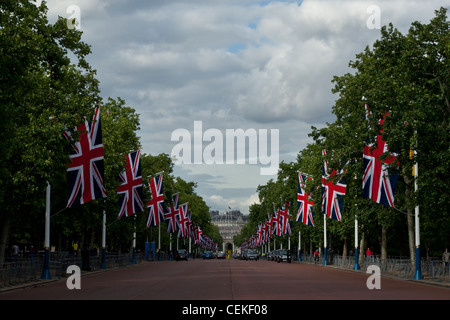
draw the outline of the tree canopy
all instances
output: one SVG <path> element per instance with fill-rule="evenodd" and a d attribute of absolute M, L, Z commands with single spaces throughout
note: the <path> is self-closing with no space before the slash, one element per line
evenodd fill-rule
<path fill-rule="evenodd" d="M 0 223 L 0 261 L 3 261 L 6 246 L 14 241 L 22 241 L 41 250 L 44 234 L 45 190 L 48 182 L 51 186 L 52 243 L 60 250 L 70 250 L 73 243 L 89 242 L 90 246 L 100 246 L 102 218 L 103 211 L 107 213 L 108 235 L 108 248 L 112 250 L 129 249 L 135 225 L 142 244 L 150 235 L 146 227 L 146 213 L 136 213 L 136 219 L 123 219 L 119 222 L 116 190 L 119 185 L 118 174 L 124 170 L 124 156 L 143 147 L 137 134 L 139 127 L 139 115 L 120 98 L 109 98 L 105 102 L 101 96 L 96 73 L 87 60 L 92 48 L 82 41 L 82 32 L 74 28 L 68 28 L 66 19 L 60 18 L 53 24 L 48 23 L 46 3 L 42 2 L 39 6 L 28 0 L 0 2 L 0 126 L 1 137 L 0 141 L 2 166 L 0 170 Z M 62 134 L 70 130 L 76 140 L 80 136 L 74 129 L 87 119 L 89 122 L 96 107 L 100 107 L 104 153 L 104 175 L 107 198 L 93 201 L 73 208 L 66 208 L 68 194 L 66 172 L 71 144 Z M 201 226 L 205 232 L 217 242 L 221 241 L 219 233 L 210 223 L 208 206 L 195 191 L 196 184 L 172 175 L 173 164 L 171 157 L 165 154 L 146 155 L 142 157 L 144 184 L 148 184 L 148 176 L 164 171 L 164 190 L 167 201 L 174 192 L 180 192 L 182 201 L 188 202 L 195 222 Z M 146 200 L 151 198 L 151 192 L 144 187 Z"/>
<path fill-rule="evenodd" d="M 409 255 L 414 262 L 414 208 L 419 205 L 421 241 L 423 250 L 440 252 L 450 244 L 449 171 L 450 158 L 449 139 L 450 135 L 449 118 L 450 114 L 449 91 L 450 69 L 449 65 L 450 41 L 449 24 L 446 8 L 440 8 L 428 25 L 413 21 L 407 35 L 402 35 L 392 24 L 382 27 L 380 37 L 372 46 L 367 46 L 349 65 L 353 72 L 333 77 L 333 93 L 339 96 L 332 109 L 336 120 L 321 129 L 313 127 L 310 135 L 315 141 L 299 152 L 296 162 L 281 164 L 276 181 L 272 180 L 258 188 L 260 203 L 252 205 L 249 225 L 236 240 L 240 242 L 256 231 L 255 226 L 273 212 L 273 202 L 278 203 L 281 199 L 296 203 L 296 170 L 312 175 L 315 186 L 320 185 L 323 161 L 327 160 L 330 167 L 339 170 L 344 165 L 345 173 L 343 177 L 347 186 L 342 221 L 331 221 L 328 236 L 334 240 L 327 244 L 342 252 L 347 252 L 348 242 L 353 236 L 354 216 L 358 217 L 366 243 L 387 255 Z M 385 159 L 394 151 L 397 160 L 388 165 L 390 173 L 396 172 L 400 175 L 396 187 L 394 207 L 386 207 L 362 196 L 363 157 L 362 153 L 364 146 L 375 142 L 375 138 L 381 129 L 383 138 L 390 148 L 378 158 Z M 315 228 L 295 222 L 292 227 L 294 235 L 299 231 L 316 246 L 321 244 L 323 237 L 320 188 L 309 190 L 314 193 Z M 412 174 L 412 166 L 418 164 L 419 169 L 417 181 Z M 366 106 L 370 107 L 371 115 L 366 119 Z M 378 122 L 387 113 L 382 128 Z M 324 149 L 328 151 L 325 159 L 320 151 Z M 295 219 L 295 208 L 290 211 Z M 419 186 L 415 192 L 414 181 Z M 387 235 L 387 239 L 379 235 Z"/>

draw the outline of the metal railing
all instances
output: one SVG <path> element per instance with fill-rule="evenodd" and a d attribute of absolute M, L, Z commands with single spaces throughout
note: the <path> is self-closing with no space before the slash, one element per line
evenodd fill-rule
<path fill-rule="evenodd" d="M 82 257 L 78 256 L 63 254 L 51 254 L 49 261 L 49 270 L 52 279 L 60 279 L 67 276 L 67 268 L 71 265 L 78 265 L 82 271 L 96 271 L 102 269 L 108 269 L 127 266 L 136 263 L 141 263 L 144 257 L 140 254 L 136 254 L 132 260 L 132 255 L 128 253 L 124 254 L 114 254 L 108 253 L 105 257 L 105 265 L 102 266 L 101 256 L 97 255 L 89 257 L 89 264 L 83 263 Z M 44 262 L 43 256 L 39 255 L 33 258 L 27 257 L 20 257 L 9 259 L 0 266 L 0 289 L 2 289 L 41 280 L 43 270 Z"/>
<path fill-rule="evenodd" d="M 371 265 L 376 265 L 380 267 L 381 274 L 388 275 L 413 279 L 415 271 L 415 262 L 413 265 L 410 259 L 405 257 L 388 257 L 387 259 L 381 260 L 381 256 L 372 256 L 370 257 L 365 257 L 358 262 L 360 269 L 364 271 Z M 450 264 L 445 265 L 443 261 L 439 259 L 425 258 L 421 260 L 421 270 L 423 278 L 444 282 L 450 282 Z M 331 257 L 327 257 L 327 265 L 331 265 L 338 268 L 349 269 L 353 270 L 355 265 L 355 256 L 350 256 L 332 255 Z M 314 257 L 309 254 L 301 254 L 301 262 L 314 263 Z M 323 265 L 324 261 L 323 255 L 320 256 L 319 264 Z M 298 261 L 297 255 L 294 256 L 292 261 Z"/>

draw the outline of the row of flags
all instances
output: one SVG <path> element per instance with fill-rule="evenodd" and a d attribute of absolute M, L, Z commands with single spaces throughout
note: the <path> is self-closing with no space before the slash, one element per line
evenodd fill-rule
<path fill-rule="evenodd" d="M 139 212 L 145 212 L 148 208 L 147 228 L 160 225 L 163 220 L 166 224 L 168 233 L 177 233 L 178 238 L 188 238 L 193 239 L 194 243 L 206 249 L 213 250 L 218 247 L 211 238 L 203 234 L 202 228 L 192 222 L 192 211 L 188 211 L 188 203 L 178 205 L 179 193 L 173 195 L 171 207 L 165 204 L 163 190 L 163 172 L 159 173 L 151 178 L 148 186 L 152 196 L 151 200 L 144 202 L 141 163 L 141 152 L 138 150 L 125 156 L 125 170 L 119 174 L 118 178 L 121 183 L 116 191 L 119 196 L 118 206 L 119 208 L 118 219 L 124 218 Z M 80 141 L 74 141 L 69 131 L 63 134 L 72 143 L 73 149 L 69 156 L 70 160 L 67 170 L 67 174 L 69 189 L 69 197 L 66 207 L 69 208 L 77 205 L 81 205 L 95 199 L 107 198 L 104 180 L 104 157 L 102 139 L 100 115 L 100 108 L 96 107 L 92 122 L 87 121 L 76 128 L 80 136 Z"/>
<path fill-rule="evenodd" d="M 397 178 L 397 172 L 388 173 L 388 166 L 397 160 L 396 153 L 391 153 L 383 160 L 379 157 L 389 151 L 387 143 L 382 139 L 383 125 L 385 117 L 389 115 L 385 113 L 379 123 L 381 130 L 377 135 L 375 144 L 367 145 L 363 148 L 363 164 L 362 193 L 363 197 L 371 199 L 377 203 L 392 207 L 394 207 L 394 196 Z M 324 160 L 321 185 L 317 185 L 315 190 L 322 186 L 322 197 L 321 210 L 327 217 L 341 222 L 342 216 L 342 210 L 347 187 L 342 180 L 345 170 L 333 170 L 329 172 L 327 160 Z M 243 248 L 251 248 L 260 246 L 269 241 L 271 235 L 283 236 L 285 234 L 291 234 L 289 218 L 293 218 L 289 213 L 289 204 L 286 204 L 275 212 L 265 223 L 259 223 L 257 230 L 255 235 L 251 236 L 249 240 L 244 243 Z M 296 221 L 310 226 L 314 226 L 314 221 L 313 202 L 311 193 L 307 193 L 307 181 L 312 181 L 313 179 L 310 175 L 298 171 L 297 211 Z M 366 104 L 366 118 L 368 119 L 370 115 L 368 106 Z M 321 155 L 326 156 L 326 150 L 323 150 Z"/>
<path fill-rule="evenodd" d="M 286 235 L 292 235 L 292 217 L 289 212 L 290 203 L 286 203 L 276 210 L 274 206 L 274 210 L 272 215 L 268 215 L 268 217 L 266 221 L 258 224 L 256 234 L 253 235 L 246 241 L 241 245 L 241 250 L 258 247 L 268 243 L 273 235 L 284 237 Z"/>

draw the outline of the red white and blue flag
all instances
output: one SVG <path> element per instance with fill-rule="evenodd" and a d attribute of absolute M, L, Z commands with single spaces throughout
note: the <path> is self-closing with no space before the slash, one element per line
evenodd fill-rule
<path fill-rule="evenodd" d="M 172 205 L 164 214 L 164 218 L 168 227 L 167 232 L 170 233 L 177 231 L 177 222 L 178 218 L 177 217 L 179 214 L 179 203 L 178 201 L 179 197 L 179 193 L 177 193 L 172 196 Z"/>
<path fill-rule="evenodd" d="M 147 221 L 147 228 L 151 226 L 156 226 L 160 224 L 164 219 L 164 213 L 166 212 L 166 208 L 164 203 L 163 184 L 163 173 L 161 172 L 150 179 L 150 188 L 152 199 L 148 201 L 146 205 L 149 209 Z"/>
<path fill-rule="evenodd" d="M 266 222 L 266 241 L 269 241 L 273 232 L 273 214 L 271 217 L 268 213 L 268 218 Z"/>
<path fill-rule="evenodd" d="M 117 189 L 116 191 L 119 196 L 119 218 L 127 217 L 135 213 L 144 211 L 142 177 L 140 159 L 140 149 L 125 156 L 125 171 L 119 174 L 119 178 L 122 183 Z"/>
<path fill-rule="evenodd" d="M 396 161 L 396 155 L 391 154 L 382 161 L 380 157 L 387 153 L 388 153 L 388 145 L 382 138 L 382 134 L 383 128 L 377 136 L 375 145 L 368 145 L 364 147 L 363 152 L 363 197 L 369 198 L 378 203 L 392 207 L 394 206 L 394 196 L 397 179 L 397 173 L 395 172 L 390 175 L 388 171 L 388 165 L 389 165 Z M 380 118 L 380 125 L 383 126 L 385 114 L 381 120 Z M 370 114 L 366 105 L 367 115 Z"/>
<path fill-rule="evenodd" d="M 188 232 L 188 224 L 189 220 L 188 211 L 188 207 L 187 203 L 186 203 L 179 206 L 179 211 L 177 223 L 178 227 L 178 238 L 188 238 L 189 233 Z"/>
<path fill-rule="evenodd" d="M 80 141 L 74 141 L 69 132 L 64 132 L 65 137 L 72 142 L 73 150 L 69 156 L 70 160 L 67 171 L 67 175 L 69 190 L 69 197 L 66 208 L 83 204 L 95 199 L 107 198 L 106 190 L 104 184 L 104 154 L 102 140 L 100 113 L 100 108 L 96 107 L 92 122 L 86 121 L 75 129 L 80 134 Z"/>
<path fill-rule="evenodd" d="M 282 235 L 281 220 L 281 216 L 278 209 L 278 212 L 274 207 L 274 211 L 272 219 L 273 227 L 273 234 L 280 236 Z"/>
<path fill-rule="evenodd" d="M 322 213 L 326 214 L 330 218 L 334 220 L 341 221 L 342 217 L 342 209 L 344 200 L 343 196 L 346 192 L 346 185 L 342 183 L 340 177 L 338 182 L 334 183 L 333 181 L 337 175 L 337 171 L 333 170 L 330 175 L 327 172 L 327 163 L 325 162 L 323 167 L 322 184 Z M 323 150 L 323 155 L 327 154 L 325 150 Z"/>
<path fill-rule="evenodd" d="M 279 210 L 280 222 L 280 230 L 282 235 L 287 234 L 291 235 L 292 234 L 291 229 L 291 224 L 290 220 L 292 217 L 289 213 L 289 203 L 287 203 Z"/>
<path fill-rule="evenodd" d="M 296 218 L 297 222 L 301 222 L 306 225 L 314 226 L 314 221 L 313 217 L 314 217 L 313 207 L 314 203 L 311 199 L 311 195 L 306 192 L 306 180 L 312 180 L 312 178 L 305 175 L 299 172 L 298 173 L 298 183 L 297 206 L 297 216 Z"/>

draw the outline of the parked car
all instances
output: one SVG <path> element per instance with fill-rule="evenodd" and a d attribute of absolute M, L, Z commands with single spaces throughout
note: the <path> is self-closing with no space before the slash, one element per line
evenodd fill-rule
<path fill-rule="evenodd" d="M 187 253 L 185 249 L 179 249 L 178 251 L 177 249 L 176 258 L 175 256 L 176 260 L 176 261 L 183 260 L 184 260 L 188 261 L 188 257 Z"/>
<path fill-rule="evenodd" d="M 226 257 L 225 253 L 223 251 L 219 251 L 221 252 L 218 252 L 217 257 L 217 259 L 225 259 Z"/>
<path fill-rule="evenodd" d="M 245 260 L 258 260 L 259 256 L 258 251 L 256 250 L 251 249 L 247 250 L 245 257 Z"/>
<path fill-rule="evenodd" d="M 291 263 L 291 257 L 290 250 L 284 249 L 280 249 L 278 250 L 277 251 L 276 260 L 278 263 L 283 261 L 287 261 L 287 262 Z"/>
<path fill-rule="evenodd" d="M 202 256 L 204 260 L 207 259 L 213 259 L 213 253 L 210 251 L 204 251 L 203 255 Z"/>

